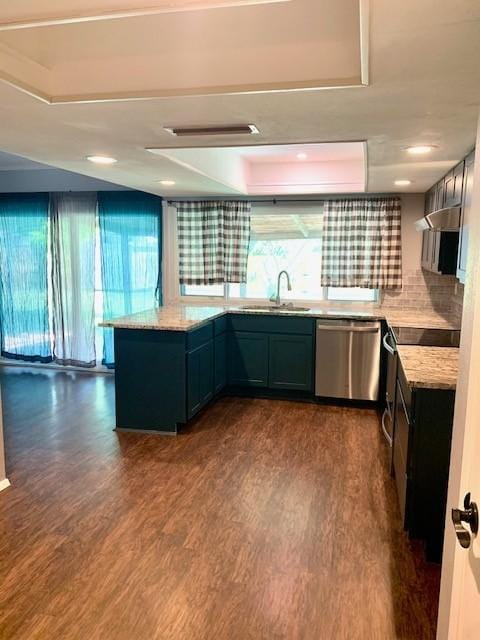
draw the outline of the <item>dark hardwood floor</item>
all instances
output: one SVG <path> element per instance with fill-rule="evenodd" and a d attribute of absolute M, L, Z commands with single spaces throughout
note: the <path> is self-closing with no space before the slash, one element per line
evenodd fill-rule
<path fill-rule="evenodd" d="M 0 639 L 6 640 L 374 640 L 434 638 L 439 568 L 426 565 L 401 530 L 394 485 L 387 472 L 386 449 L 375 410 L 226 397 L 203 412 L 190 428 L 177 438 L 114 432 L 113 377 L 5 367 L 0 368 L 4 407 L 8 474 L 13 486 L 0 494 Z"/>

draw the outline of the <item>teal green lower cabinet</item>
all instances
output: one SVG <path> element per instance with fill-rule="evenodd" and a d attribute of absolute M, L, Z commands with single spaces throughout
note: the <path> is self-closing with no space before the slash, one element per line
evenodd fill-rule
<path fill-rule="evenodd" d="M 223 332 L 223 334 L 215 336 L 214 343 L 214 392 L 217 393 L 221 392 L 227 384 L 227 334 Z"/>
<path fill-rule="evenodd" d="M 190 418 L 196 413 L 213 397 L 214 389 L 214 342 L 210 340 L 187 355 L 187 417 Z"/>
<path fill-rule="evenodd" d="M 268 387 L 274 389 L 286 389 L 306 391 L 312 391 L 313 387 L 313 337 L 306 335 L 287 335 L 277 334 L 269 336 L 269 366 Z"/>
<path fill-rule="evenodd" d="M 268 334 L 251 332 L 232 332 L 228 334 L 229 336 L 229 383 L 232 385 L 262 387 L 268 387 L 268 355 L 269 349 Z"/>
<path fill-rule="evenodd" d="M 115 361 L 116 425 L 118 429 L 130 429 L 168 433 L 177 433 L 178 426 L 184 424 L 217 395 L 223 391 L 247 395 L 301 397 L 313 397 L 314 320 L 309 318 L 246 315 L 238 314 L 217 318 L 190 331 L 163 331 L 159 330 L 115 329 Z"/>
<path fill-rule="evenodd" d="M 177 434 L 177 425 L 187 421 L 186 349 L 186 332 L 125 329 L 116 328 L 114 332 L 115 354 L 115 380 L 116 428 Z"/>

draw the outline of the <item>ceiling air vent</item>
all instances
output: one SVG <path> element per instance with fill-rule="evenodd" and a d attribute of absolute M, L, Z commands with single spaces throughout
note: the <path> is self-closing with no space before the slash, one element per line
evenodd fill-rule
<path fill-rule="evenodd" d="M 243 134 L 250 135 L 259 133 L 258 128 L 252 124 L 242 124 L 238 125 L 205 126 L 170 127 L 163 127 L 166 131 L 175 136 L 181 137 L 188 136 L 212 136 L 235 135 L 239 135 Z"/>

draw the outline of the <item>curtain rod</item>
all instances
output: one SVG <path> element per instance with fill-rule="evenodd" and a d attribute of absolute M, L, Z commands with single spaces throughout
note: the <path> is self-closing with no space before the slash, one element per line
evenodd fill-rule
<path fill-rule="evenodd" d="M 174 204 L 178 202 L 185 202 L 194 201 L 198 202 L 219 201 L 238 201 L 247 202 L 253 204 L 273 204 L 273 205 L 285 203 L 322 203 L 326 201 L 346 199 L 373 199 L 401 197 L 397 193 L 372 193 L 366 194 L 363 192 L 357 194 L 327 195 L 320 198 L 276 198 L 254 199 L 246 197 L 221 197 L 217 196 L 213 197 L 182 197 L 174 199 L 168 199 L 166 204 Z"/>

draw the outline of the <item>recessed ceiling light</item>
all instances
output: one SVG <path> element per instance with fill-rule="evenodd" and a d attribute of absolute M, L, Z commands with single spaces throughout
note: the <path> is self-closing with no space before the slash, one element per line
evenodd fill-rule
<path fill-rule="evenodd" d="M 407 152 L 412 155 L 422 155 L 430 153 L 436 147 L 433 145 L 417 145 L 415 146 L 411 146 L 406 148 Z"/>
<path fill-rule="evenodd" d="M 308 156 L 307 155 L 305 152 L 301 152 L 296 155 L 297 159 L 302 160 L 306 160 Z"/>
<path fill-rule="evenodd" d="M 170 180 L 166 179 L 164 180 L 160 180 L 159 183 L 164 186 L 172 186 L 176 184 L 177 183 L 173 180 Z"/>
<path fill-rule="evenodd" d="M 411 184 L 412 182 L 411 180 L 403 179 L 398 179 L 400 180 L 395 180 L 394 183 L 397 186 L 407 186 Z"/>
<path fill-rule="evenodd" d="M 110 165 L 116 163 L 117 161 L 115 158 L 107 156 L 97 155 L 93 155 L 91 156 L 87 156 L 87 160 L 93 163 L 97 164 Z"/>

